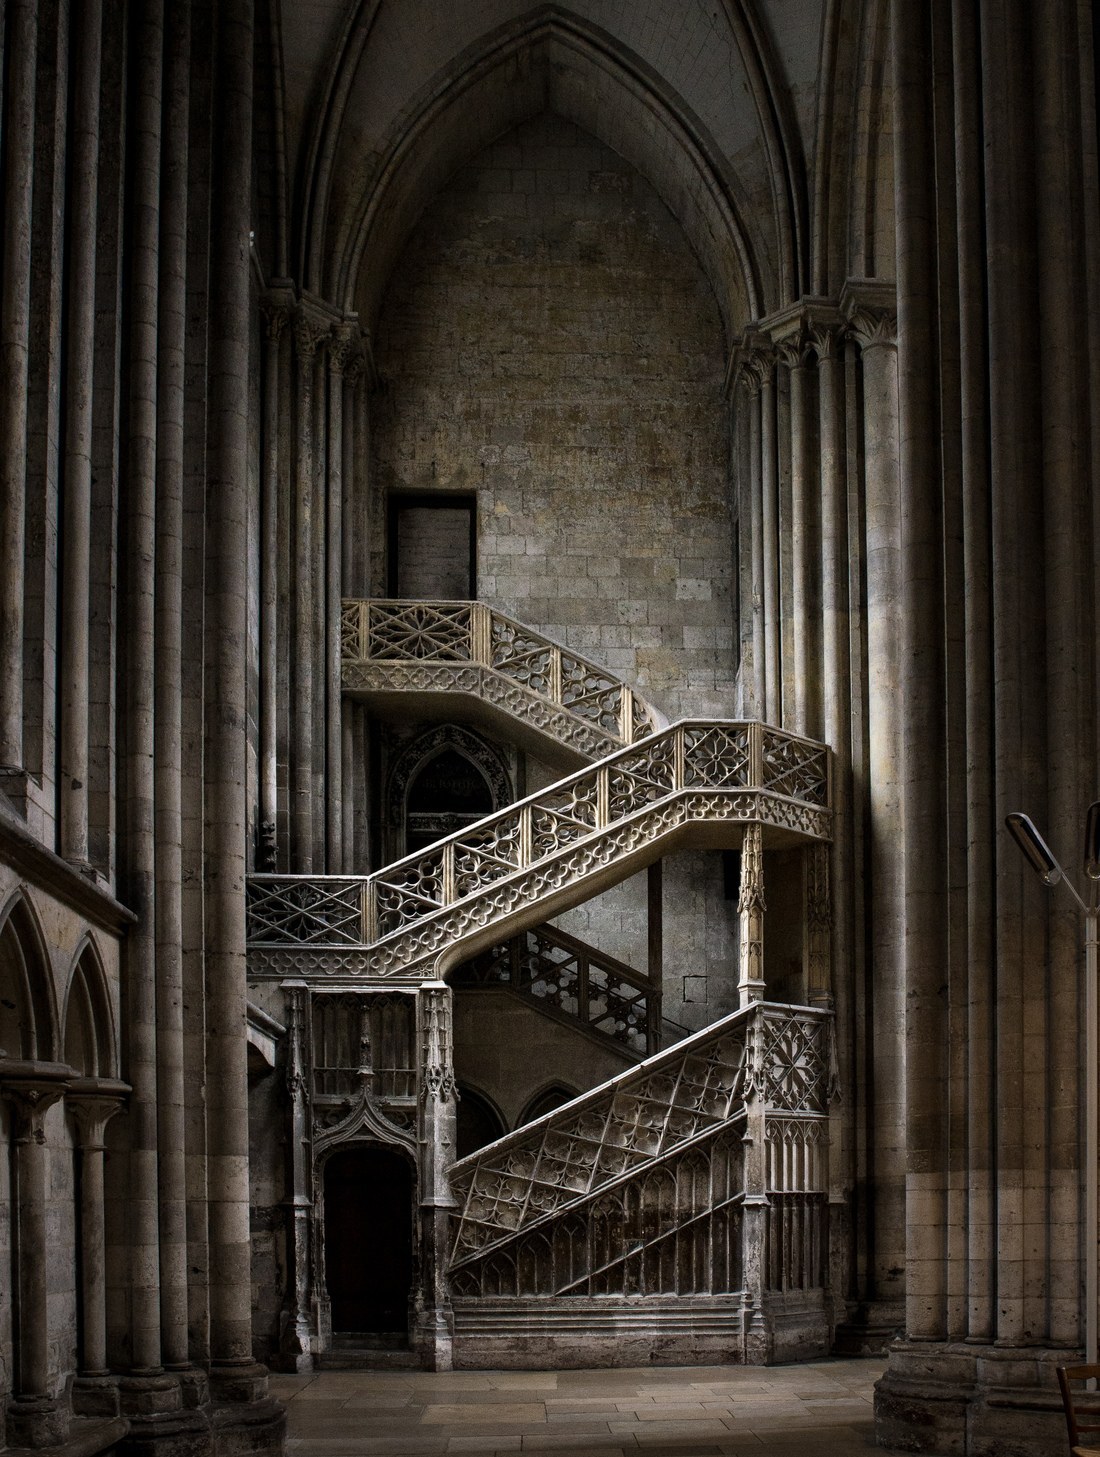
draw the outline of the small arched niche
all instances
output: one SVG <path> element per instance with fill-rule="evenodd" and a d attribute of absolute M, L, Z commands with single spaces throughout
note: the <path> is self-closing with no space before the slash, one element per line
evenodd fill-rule
<path fill-rule="evenodd" d="M 560 1083 L 553 1083 L 540 1091 L 529 1101 L 517 1121 L 517 1128 L 529 1123 L 554 1111 L 578 1096 L 577 1092 Z"/>
<path fill-rule="evenodd" d="M 113 1043 L 108 999 L 102 967 L 91 943 L 86 943 L 76 960 L 69 984 L 63 1023 L 64 1033 L 64 1060 L 84 1077 L 114 1077 Z"/>

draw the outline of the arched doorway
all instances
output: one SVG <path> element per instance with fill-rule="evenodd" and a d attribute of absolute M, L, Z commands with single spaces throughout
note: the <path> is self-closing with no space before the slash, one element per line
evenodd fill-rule
<path fill-rule="evenodd" d="M 492 813 L 495 807 L 493 792 L 485 776 L 474 760 L 454 747 L 446 747 L 423 764 L 409 782 L 406 804 L 406 853 L 411 853 Z"/>
<path fill-rule="evenodd" d="M 413 1253 L 413 1176 L 408 1161 L 392 1149 L 370 1145 L 356 1145 L 333 1152 L 324 1167 L 324 1261 L 333 1334 L 397 1335 L 407 1339 Z"/>

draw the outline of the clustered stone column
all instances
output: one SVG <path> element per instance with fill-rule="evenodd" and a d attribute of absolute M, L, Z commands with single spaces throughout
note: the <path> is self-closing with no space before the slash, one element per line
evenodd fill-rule
<path fill-rule="evenodd" d="M 807 997 L 836 1009 L 838 1057 L 857 1088 L 873 1080 L 874 1105 L 860 1100 L 844 1108 L 842 1134 L 845 1187 L 870 1177 L 876 1196 L 853 1210 L 858 1261 L 851 1280 L 865 1334 L 852 1339 L 873 1344 L 900 1321 L 904 1266 L 905 1124 L 896 1078 L 905 1032 L 902 986 L 893 969 L 901 936 L 901 785 L 898 633 L 901 584 L 895 298 L 892 284 L 851 281 L 836 301 L 809 298 L 745 330 L 734 360 L 735 453 L 741 464 L 741 571 L 751 578 L 750 651 L 743 660 L 742 709 L 829 743 L 834 753 L 832 845 L 807 854 Z M 751 1000 L 749 962 L 759 951 L 749 848 L 742 867 L 741 994 Z M 853 808 L 852 771 L 870 786 L 870 801 Z M 869 926 L 873 961 L 864 976 L 862 925 Z M 873 1024 L 875 1057 L 862 1029 Z M 867 858 L 871 874 L 856 873 Z"/>
<path fill-rule="evenodd" d="M 42 1446 L 56 1444 L 67 1438 L 68 1415 L 50 1390 L 48 1301 L 50 1270 L 47 1248 L 47 1180 L 48 1158 L 44 1121 L 48 1110 L 63 1096 L 73 1071 L 66 1066 L 44 1063 L 22 1064 L 7 1058 L 0 1077 L 0 1092 L 12 1106 L 14 1210 L 19 1242 L 16 1263 L 17 1299 L 15 1391 L 7 1406 L 7 1443 L 13 1446 Z"/>

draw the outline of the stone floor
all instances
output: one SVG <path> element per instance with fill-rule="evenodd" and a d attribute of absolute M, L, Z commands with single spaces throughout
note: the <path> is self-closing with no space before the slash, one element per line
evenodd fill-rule
<path fill-rule="evenodd" d="M 272 1377 L 274 1392 L 288 1403 L 291 1457 L 437 1457 L 441 1454 L 493 1457 L 497 1454 L 552 1453 L 556 1457 L 724 1457 L 764 1457 L 852 1457 L 873 1450 L 872 1389 L 885 1364 L 880 1360 L 826 1360 L 811 1364 L 773 1368 L 709 1367 L 522 1372 L 466 1371 L 439 1374 L 410 1371 L 340 1372 Z"/>

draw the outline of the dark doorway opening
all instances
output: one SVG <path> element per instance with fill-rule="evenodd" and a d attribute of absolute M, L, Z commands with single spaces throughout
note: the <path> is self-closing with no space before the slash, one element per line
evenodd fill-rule
<path fill-rule="evenodd" d="M 422 600 L 473 600 L 476 596 L 476 496 L 451 493 L 392 494 L 388 500 L 388 590 L 391 597 Z"/>
<path fill-rule="evenodd" d="M 331 1302 L 333 1334 L 397 1335 L 407 1340 L 412 1268 L 413 1185 L 410 1164 L 399 1154 L 387 1148 L 366 1146 L 340 1150 L 329 1157 L 324 1169 L 324 1225 L 326 1282 Z"/>

